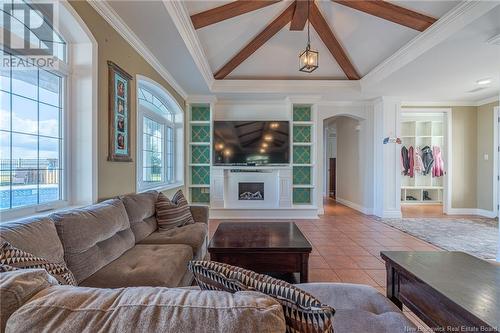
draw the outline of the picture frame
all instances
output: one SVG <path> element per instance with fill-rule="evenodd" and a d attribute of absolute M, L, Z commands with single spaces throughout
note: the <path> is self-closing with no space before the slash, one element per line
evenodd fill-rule
<path fill-rule="evenodd" d="M 130 147 L 130 96 L 132 76 L 117 65 L 111 61 L 108 61 L 108 91 L 109 101 L 108 105 L 109 123 L 109 142 L 108 161 L 125 162 L 132 162 L 132 155 Z"/>

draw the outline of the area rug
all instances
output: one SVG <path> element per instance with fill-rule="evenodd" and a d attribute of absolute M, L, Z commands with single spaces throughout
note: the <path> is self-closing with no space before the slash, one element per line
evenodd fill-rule
<path fill-rule="evenodd" d="M 482 218 L 403 218 L 401 219 L 378 219 L 382 222 L 446 250 L 453 251 L 462 251 L 484 259 L 494 259 L 497 254 L 499 233 L 497 220 Z"/>

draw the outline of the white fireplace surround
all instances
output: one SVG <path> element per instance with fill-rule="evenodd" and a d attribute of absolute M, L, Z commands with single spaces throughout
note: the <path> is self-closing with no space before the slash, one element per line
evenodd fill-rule
<path fill-rule="evenodd" d="M 318 212 L 317 207 L 310 205 L 304 205 L 294 206 L 292 202 L 293 182 L 293 173 L 292 166 L 263 166 L 259 167 L 219 166 L 212 166 L 211 171 L 210 217 L 217 219 L 286 219 L 297 218 L 314 219 L 318 218 Z M 238 184 L 241 182 L 260 182 L 264 183 L 264 200 L 238 200 L 239 194 Z"/>
<path fill-rule="evenodd" d="M 275 209 L 288 207 L 292 207 L 292 168 L 288 166 L 276 167 L 240 167 L 233 166 L 229 167 L 212 167 L 212 182 L 211 187 L 213 190 L 211 194 L 211 208 L 238 209 Z M 264 200 L 239 200 L 239 183 L 260 183 L 264 183 Z"/>
<path fill-rule="evenodd" d="M 227 199 L 224 200 L 225 204 L 225 208 L 279 208 L 279 170 L 261 169 L 254 169 L 250 170 L 246 169 L 230 169 L 225 171 L 225 179 L 227 176 L 226 187 Z M 240 200 L 239 183 L 264 183 L 264 200 Z"/>

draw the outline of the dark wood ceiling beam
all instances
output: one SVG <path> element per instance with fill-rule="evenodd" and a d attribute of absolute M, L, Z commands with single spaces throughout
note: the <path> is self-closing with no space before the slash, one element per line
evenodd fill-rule
<path fill-rule="evenodd" d="M 358 0 L 354 1 L 350 0 L 332 0 L 333 2 L 355 9 L 380 18 L 405 26 L 419 31 L 423 31 L 433 24 L 437 19 L 399 6 L 382 0 Z"/>
<path fill-rule="evenodd" d="M 325 45 L 328 49 L 344 72 L 348 79 L 353 80 L 359 80 L 360 76 L 357 72 L 343 48 L 333 33 L 331 29 L 326 21 L 320 12 L 316 4 L 312 2 L 310 9 L 310 22 L 322 40 Z"/>
<path fill-rule="evenodd" d="M 196 14 L 192 15 L 191 18 L 193 24 L 196 30 L 197 29 L 213 24 L 238 16 L 276 3 L 282 0 L 239 0 Z"/>
<path fill-rule="evenodd" d="M 291 23 L 290 28 L 291 31 L 302 31 L 304 28 L 307 21 L 308 9 L 308 3 L 310 3 L 306 0 L 296 0 L 296 5 Z"/>
<path fill-rule="evenodd" d="M 261 32 L 220 69 L 214 74 L 215 79 L 224 79 L 229 74 L 245 60 L 256 51 L 279 31 L 291 21 L 295 7 L 295 2 L 294 2 L 286 9 Z"/>

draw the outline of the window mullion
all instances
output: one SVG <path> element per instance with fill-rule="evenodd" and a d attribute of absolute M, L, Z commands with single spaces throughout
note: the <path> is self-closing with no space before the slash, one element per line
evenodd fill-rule
<path fill-rule="evenodd" d="M 37 203 L 39 206 L 40 202 L 40 134 L 40 102 L 39 104 L 40 98 L 40 70 L 41 69 L 37 68 L 37 168 L 36 172 L 37 190 Z"/>

